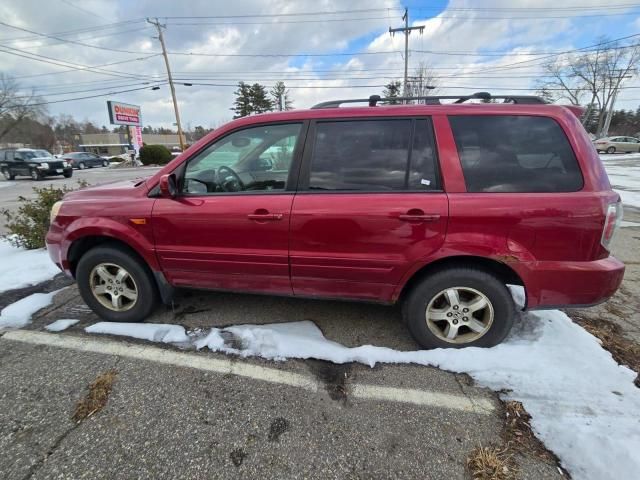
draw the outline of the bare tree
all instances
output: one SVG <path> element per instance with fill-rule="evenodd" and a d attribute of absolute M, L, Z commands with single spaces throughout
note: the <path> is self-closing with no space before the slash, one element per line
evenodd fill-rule
<path fill-rule="evenodd" d="M 428 96 L 438 92 L 439 87 L 439 83 L 433 71 L 426 63 L 422 61 L 415 70 L 413 75 L 408 77 L 408 86 L 407 91 L 409 97 L 418 97 Z"/>
<path fill-rule="evenodd" d="M 604 126 L 607 113 L 615 100 L 615 96 L 624 79 L 629 78 L 636 74 L 636 68 L 640 60 L 640 47 L 636 44 L 624 45 L 602 38 L 595 49 L 576 55 L 567 55 L 542 65 L 545 72 L 544 79 L 538 82 L 539 91 L 546 98 L 553 101 L 562 99 L 570 101 L 573 105 L 580 105 L 587 101 L 587 110 L 583 118 L 583 124 L 593 117 L 592 113 L 596 108 L 598 113 L 597 124 L 597 134 L 601 133 Z"/>
<path fill-rule="evenodd" d="M 32 92 L 29 94 L 21 94 L 19 86 L 14 80 L 0 73 L 0 120 L 2 120 L 2 124 L 0 128 L 0 140 L 2 140 L 5 136 L 25 119 L 29 118 L 34 119 L 43 115 L 46 111 L 41 104 L 43 100 Z"/>

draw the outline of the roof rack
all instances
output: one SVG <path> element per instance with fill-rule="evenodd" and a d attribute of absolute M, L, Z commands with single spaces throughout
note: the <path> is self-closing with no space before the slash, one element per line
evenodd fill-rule
<path fill-rule="evenodd" d="M 310 108 L 315 109 L 334 108 L 346 103 L 363 103 L 367 102 L 370 107 L 375 107 L 379 102 L 394 103 L 417 100 L 423 101 L 427 104 L 441 104 L 440 100 L 454 100 L 454 103 L 458 104 L 474 99 L 486 100 L 503 99 L 503 103 L 526 104 L 544 104 L 549 103 L 539 96 L 499 95 L 494 96 L 487 92 L 477 92 L 470 95 L 438 96 L 401 97 L 383 98 L 378 95 L 372 95 L 368 98 L 364 99 L 354 99 L 336 100 L 319 103 Z"/>

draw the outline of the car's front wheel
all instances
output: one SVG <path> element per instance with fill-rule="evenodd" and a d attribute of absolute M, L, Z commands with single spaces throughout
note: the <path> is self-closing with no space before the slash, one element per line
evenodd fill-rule
<path fill-rule="evenodd" d="M 154 309 L 157 304 L 158 294 L 155 282 L 147 266 L 135 255 L 122 248 L 115 245 L 101 245 L 90 250 L 81 257 L 76 270 L 76 278 L 81 296 L 89 307 L 99 316 L 105 320 L 117 322 L 136 322 L 144 320 Z"/>
<path fill-rule="evenodd" d="M 106 160 L 105 159 L 102 163 L 102 166 L 105 167 L 109 167 L 109 162 Z"/>
<path fill-rule="evenodd" d="M 428 276 L 414 286 L 406 298 L 403 307 L 403 316 L 415 340 L 424 348 L 458 348 L 471 346 L 490 347 L 497 345 L 507 336 L 513 324 L 515 313 L 514 301 L 506 285 L 491 273 L 480 269 L 472 268 L 455 267 L 440 270 Z"/>
<path fill-rule="evenodd" d="M 30 175 L 32 179 L 33 180 L 38 181 L 43 179 L 43 176 L 39 170 L 35 168 L 34 168 L 30 170 Z"/>

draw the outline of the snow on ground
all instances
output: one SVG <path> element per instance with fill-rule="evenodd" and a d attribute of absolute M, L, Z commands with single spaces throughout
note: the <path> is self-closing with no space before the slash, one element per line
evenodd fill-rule
<path fill-rule="evenodd" d="M 52 332 L 59 332 L 63 331 L 72 326 L 78 323 L 81 320 L 73 319 L 60 319 L 53 322 L 45 327 L 46 330 Z"/>
<path fill-rule="evenodd" d="M 481 384 L 501 393 L 504 399 L 521 401 L 532 416 L 532 426 L 545 445 L 556 453 L 573 477 L 582 479 L 635 478 L 640 468 L 640 416 L 640 391 L 633 383 L 636 373 L 625 367 L 619 366 L 597 340 L 558 310 L 524 314 L 505 343 L 490 349 L 470 348 L 460 350 L 402 351 L 368 345 L 350 348 L 325 338 L 319 328 L 310 321 L 264 325 L 241 325 L 202 332 L 186 332 L 182 326 L 166 324 L 118 324 L 102 322 L 86 328 L 87 332 L 130 336 L 141 339 L 167 343 L 177 342 L 180 346 L 189 345 L 242 356 L 256 356 L 276 360 L 316 358 L 337 363 L 358 362 L 371 366 L 381 363 L 411 363 L 434 366 L 451 371 L 468 373 Z"/>
<path fill-rule="evenodd" d="M 0 293 L 11 289 L 15 289 L 37 284 L 53 277 L 61 272 L 51 260 L 45 249 L 29 250 L 13 247 L 6 239 L 0 239 L 0 264 L 2 268 L 2 274 L 0 274 Z"/>
<path fill-rule="evenodd" d="M 0 329 L 7 328 L 21 328 L 29 323 L 33 314 L 39 310 L 51 304 L 53 298 L 59 290 L 49 293 L 36 293 L 28 296 L 4 308 L 0 313 Z"/>
<path fill-rule="evenodd" d="M 6 181 L 0 181 L 0 188 L 9 187 L 14 186 L 15 184 L 14 182 Z"/>
<path fill-rule="evenodd" d="M 601 155 L 605 169 L 607 172 L 612 187 L 620 194 L 623 204 L 635 207 L 640 209 L 640 154 L 631 154 L 627 155 Z"/>
<path fill-rule="evenodd" d="M 621 228 L 640 227 L 640 223 L 633 222 L 629 221 L 624 221 L 624 219 L 621 223 Z"/>

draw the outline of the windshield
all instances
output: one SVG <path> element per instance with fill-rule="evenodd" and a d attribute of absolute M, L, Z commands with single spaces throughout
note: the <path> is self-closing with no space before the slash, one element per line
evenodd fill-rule
<path fill-rule="evenodd" d="M 45 150 L 35 150 L 36 157 L 52 157 L 51 153 Z"/>

